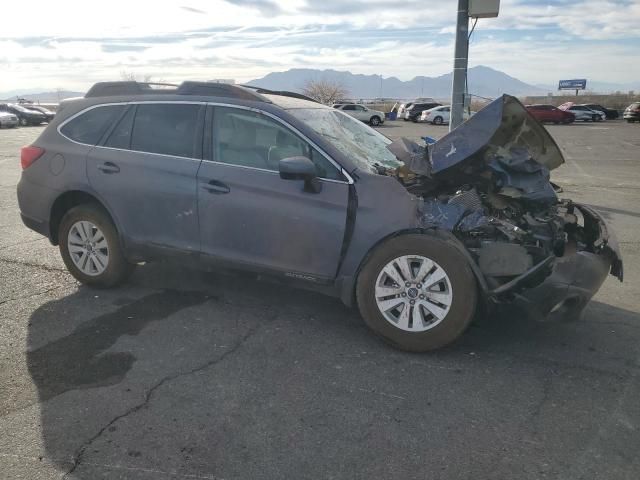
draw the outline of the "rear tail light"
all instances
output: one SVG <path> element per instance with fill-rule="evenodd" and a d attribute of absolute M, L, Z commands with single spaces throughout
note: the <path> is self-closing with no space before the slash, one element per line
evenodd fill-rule
<path fill-rule="evenodd" d="M 21 163 L 22 169 L 26 169 L 29 167 L 39 158 L 45 153 L 45 150 L 39 147 L 33 146 L 26 146 L 21 148 Z"/>

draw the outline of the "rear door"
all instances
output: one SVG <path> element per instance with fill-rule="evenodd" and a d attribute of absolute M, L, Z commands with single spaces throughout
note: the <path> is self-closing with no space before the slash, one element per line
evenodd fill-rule
<path fill-rule="evenodd" d="M 111 131 L 106 133 L 104 139 L 88 155 L 87 167 L 90 184 L 108 205 L 116 217 L 126 239 L 137 245 L 197 253 L 199 249 L 196 185 L 196 178 L 202 155 L 202 129 L 206 105 L 197 103 L 172 103 L 150 102 L 130 106 Z"/>
<path fill-rule="evenodd" d="M 358 115 L 356 109 L 356 105 L 349 104 L 351 105 L 344 105 L 342 108 L 343 111 L 349 115 L 353 117 L 358 119 Z"/>
<path fill-rule="evenodd" d="M 538 113 L 538 117 L 539 121 L 544 122 L 551 122 L 555 120 L 553 116 L 553 114 L 552 109 L 548 107 L 550 106 L 545 105 L 541 105 L 537 107 Z"/>
<path fill-rule="evenodd" d="M 212 127 L 206 126 L 206 131 L 212 134 L 210 141 L 205 140 L 205 145 L 210 146 L 198 174 L 198 192 L 202 250 L 204 254 L 250 268 L 271 270 L 293 277 L 316 281 L 333 279 L 338 266 L 345 230 L 349 190 L 349 185 L 335 164 L 296 131 L 269 115 L 249 109 L 218 106 L 210 109 Z M 304 191 L 302 181 L 280 179 L 277 165 L 281 159 L 294 156 L 306 156 L 314 162 L 322 188 L 318 194 Z"/>
<path fill-rule="evenodd" d="M 368 122 L 370 118 L 369 112 L 366 110 L 364 106 L 360 105 L 355 105 L 355 117 L 359 120 L 366 122 Z"/>
<path fill-rule="evenodd" d="M 444 107 L 439 110 L 439 111 L 445 123 L 449 123 L 450 119 L 450 107 Z"/>

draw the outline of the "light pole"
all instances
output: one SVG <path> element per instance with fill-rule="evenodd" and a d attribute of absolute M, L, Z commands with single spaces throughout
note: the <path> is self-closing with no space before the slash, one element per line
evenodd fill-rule
<path fill-rule="evenodd" d="M 468 53 L 469 39 L 468 24 L 469 26 L 469 17 L 477 18 L 489 18 L 498 16 L 500 0 L 458 0 L 458 5 L 456 35 L 452 86 L 451 107 L 449 127 L 450 132 L 463 122 L 463 115 L 467 82 Z"/>
<path fill-rule="evenodd" d="M 463 122 L 464 99 L 468 62 L 468 46 L 469 42 L 468 29 L 469 7 L 469 0 L 458 0 L 458 7 L 454 61 L 452 87 L 451 106 L 449 128 L 450 132 Z"/>

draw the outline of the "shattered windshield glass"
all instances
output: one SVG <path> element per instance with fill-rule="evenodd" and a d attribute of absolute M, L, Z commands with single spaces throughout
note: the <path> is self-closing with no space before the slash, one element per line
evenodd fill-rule
<path fill-rule="evenodd" d="M 334 147 L 347 156 L 362 169 L 373 172 L 377 172 L 375 165 L 381 165 L 388 168 L 396 168 L 402 165 L 386 147 L 392 142 L 383 135 L 359 121 L 339 111 L 330 109 L 290 109 L 290 113 L 307 124 L 314 130 L 328 140 Z"/>

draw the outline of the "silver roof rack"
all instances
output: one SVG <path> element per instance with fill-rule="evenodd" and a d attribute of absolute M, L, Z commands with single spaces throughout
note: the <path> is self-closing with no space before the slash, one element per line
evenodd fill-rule
<path fill-rule="evenodd" d="M 262 94 L 266 94 L 283 96 L 295 98 L 314 102 L 319 103 L 318 101 L 312 98 L 302 94 L 294 92 L 286 91 L 276 91 L 267 89 L 260 87 L 249 85 L 242 85 L 242 87 L 254 90 L 258 93 Z"/>
<path fill-rule="evenodd" d="M 254 101 L 269 102 L 264 96 L 252 88 L 229 84 L 209 82 L 185 81 L 179 84 L 126 81 L 113 81 L 111 82 L 99 82 L 93 85 L 85 95 L 85 98 L 103 97 L 129 95 L 160 95 L 164 94 L 177 95 L 210 96 L 231 98 Z"/>

